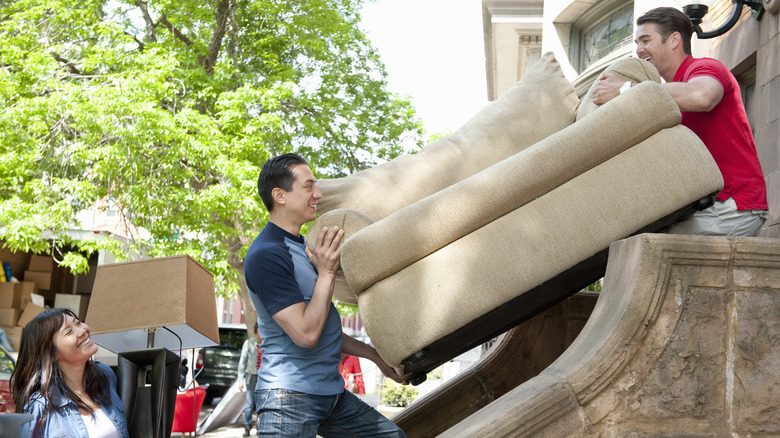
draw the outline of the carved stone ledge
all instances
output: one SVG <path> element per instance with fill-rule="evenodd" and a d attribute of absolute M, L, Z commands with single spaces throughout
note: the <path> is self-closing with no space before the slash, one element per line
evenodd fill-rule
<path fill-rule="evenodd" d="M 548 436 L 552 437 L 619 436 L 780 436 L 780 301 L 780 240 L 753 238 L 722 238 L 644 234 L 612 244 L 602 295 L 582 332 L 567 351 L 540 375 L 519 386 L 440 436 Z"/>

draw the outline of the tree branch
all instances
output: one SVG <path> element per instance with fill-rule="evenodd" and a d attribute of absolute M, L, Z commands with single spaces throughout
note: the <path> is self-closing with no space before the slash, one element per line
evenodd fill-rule
<path fill-rule="evenodd" d="M 138 40 L 136 37 L 125 30 L 126 31 L 123 31 L 124 34 L 130 37 L 137 43 L 139 52 L 143 52 L 145 45 L 142 41 Z"/>
<path fill-rule="evenodd" d="M 216 17 L 216 25 L 209 45 L 207 57 L 206 56 L 204 67 L 208 74 L 212 74 L 214 65 L 218 56 L 227 27 L 227 22 L 231 15 L 231 12 L 234 7 L 231 0 L 220 0 L 217 8 Z"/>
<path fill-rule="evenodd" d="M 144 21 L 146 25 L 146 42 L 156 42 L 156 26 L 150 15 L 148 10 L 147 5 L 143 0 L 135 0 L 135 5 L 139 7 L 141 10 Z"/>
<path fill-rule="evenodd" d="M 230 37 L 228 41 L 227 53 L 231 58 L 236 66 L 238 64 L 238 55 L 237 51 L 238 43 L 238 25 L 235 7 L 232 7 L 230 15 Z"/>
<path fill-rule="evenodd" d="M 52 53 L 52 57 L 56 60 L 61 63 L 66 67 L 67 67 L 70 73 L 73 74 L 80 75 L 83 73 L 77 69 L 73 64 L 73 63 L 56 53 Z"/>
<path fill-rule="evenodd" d="M 164 25 L 176 38 L 185 44 L 188 48 L 193 46 L 193 42 L 187 36 L 182 33 L 168 21 L 166 16 L 164 15 L 160 18 L 159 23 Z M 198 62 L 201 66 L 205 67 L 206 63 L 206 58 L 202 55 L 197 55 Z"/>
<path fill-rule="evenodd" d="M 193 42 L 187 36 L 183 34 L 168 21 L 166 16 L 164 15 L 160 17 L 159 23 L 164 25 L 175 37 L 181 41 L 188 47 L 192 46 Z"/>

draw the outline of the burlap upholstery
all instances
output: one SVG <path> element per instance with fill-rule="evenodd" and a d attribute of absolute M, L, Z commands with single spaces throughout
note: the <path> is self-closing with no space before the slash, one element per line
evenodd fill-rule
<path fill-rule="evenodd" d="M 366 330 L 378 352 L 390 365 L 399 366 L 402 360 L 453 331 L 603 249 L 611 242 L 624 238 L 644 226 L 702 197 L 719 190 L 723 183 L 718 169 L 706 148 L 690 130 L 680 125 L 664 130 L 602 164 L 565 183 L 541 197 L 446 246 L 368 288 L 357 297 Z"/>
<path fill-rule="evenodd" d="M 316 243 L 319 235 L 325 225 L 329 228 L 336 226 L 345 231 L 342 239 L 342 243 L 351 238 L 354 233 L 375 222 L 368 216 L 358 211 L 350 209 L 337 209 L 328 212 L 319 217 L 316 222 L 310 229 L 305 238 L 307 246 L 311 249 L 316 248 Z M 356 295 L 351 290 L 344 277 L 343 269 L 339 269 L 336 274 L 333 297 L 342 302 L 354 305 L 358 304 Z"/>
<path fill-rule="evenodd" d="M 339 208 L 356 209 L 377 220 L 397 210 L 462 180 L 512 155 L 573 123 L 579 102 L 573 87 L 566 79 L 552 54 L 548 53 L 512 88 L 495 101 L 488 104 L 452 135 L 434 141 L 415 154 L 401 156 L 391 161 L 343 178 L 317 181 L 324 198 L 319 202 L 318 211 L 325 212 Z"/>
<path fill-rule="evenodd" d="M 661 78 L 656 68 L 648 62 L 637 58 L 624 58 L 613 63 L 605 69 L 604 73 L 611 72 L 624 81 L 629 81 L 639 83 L 646 81 L 661 82 Z M 577 112 L 576 119 L 578 121 L 595 110 L 598 106 L 593 103 L 593 96 L 594 90 L 598 82 L 598 79 L 592 85 L 587 93 L 583 98 Z"/>
<path fill-rule="evenodd" d="M 680 114 L 674 101 L 658 84 L 646 81 L 605 105 L 591 116 L 552 135 L 532 146 L 462 181 L 395 212 L 356 233 L 344 245 L 341 259 L 347 282 L 354 293 L 358 295 L 365 289 L 435 251 L 541 196 L 573 178 L 648 138 L 659 130 L 680 124 Z"/>

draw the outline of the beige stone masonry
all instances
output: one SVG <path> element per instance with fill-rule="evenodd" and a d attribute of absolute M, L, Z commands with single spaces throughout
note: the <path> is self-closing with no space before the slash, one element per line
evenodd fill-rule
<path fill-rule="evenodd" d="M 723 238 L 646 234 L 612 243 L 602 296 L 578 338 L 556 361 L 536 377 L 524 383 L 439 436 L 574 437 L 744 437 L 780 436 L 780 240 L 759 238 Z"/>

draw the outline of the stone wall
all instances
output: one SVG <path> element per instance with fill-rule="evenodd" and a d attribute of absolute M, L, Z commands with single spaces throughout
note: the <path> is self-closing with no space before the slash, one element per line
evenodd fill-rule
<path fill-rule="evenodd" d="M 773 5 L 771 10 L 764 11 L 760 21 L 753 18 L 748 8 L 743 8 L 743 16 L 737 26 L 723 36 L 712 40 L 710 50 L 706 53 L 694 52 L 697 57 L 706 56 L 716 58 L 724 63 L 737 77 L 755 68 L 755 82 L 752 99 L 746 107 L 754 133 L 758 155 L 761 162 L 768 189 L 769 218 L 759 235 L 763 237 L 780 237 L 780 16 L 776 10 L 780 8 L 780 0 L 765 1 L 765 5 Z M 729 9 L 733 7 L 730 1 L 721 1 L 716 7 Z"/>
<path fill-rule="evenodd" d="M 646 234 L 613 243 L 602 295 L 581 334 L 566 352 L 544 371 L 440 435 L 444 437 L 478 436 L 483 437 L 735 437 L 780 436 L 780 296 L 780 247 L 775 239 L 747 238 L 722 238 Z"/>
<path fill-rule="evenodd" d="M 759 45 L 756 56 L 756 76 L 755 95 L 757 112 L 754 121 L 755 139 L 768 187 L 768 198 L 770 210 L 770 217 L 761 233 L 764 237 L 780 237 L 780 15 L 776 12 L 765 12 L 761 21 L 759 37 Z M 766 4 L 773 4 L 780 10 L 780 0 L 765 1 Z"/>

